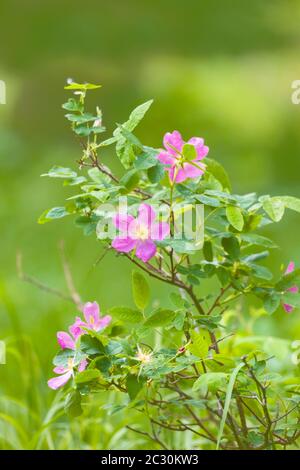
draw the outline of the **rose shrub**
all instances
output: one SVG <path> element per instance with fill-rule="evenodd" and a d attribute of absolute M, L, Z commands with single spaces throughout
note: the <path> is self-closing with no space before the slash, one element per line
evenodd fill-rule
<path fill-rule="evenodd" d="M 168 433 L 187 432 L 193 436 L 193 447 L 203 449 L 281 449 L 296 448 L 300 435 L 299 397 L 300 387 L 298 354 L 290 340 L 253 335 L 252 324 L 261 315 L 271 315 L 279 309 L 289 322 L 288 314 L 297 315 L 294 309 L 300 306 L 299 282 L 300 270 L 291 263 L 287 270 L 273 274 L 263 263 L 276 245 L 260 233 L 266 225 L 280 221 L 287 208 L 300 213 L 300 200 L 291 196 L 258 196 L 254 193 L 243 195 L 234 194 L 227 174 L 220 164 L 207 156 L 209 150 L 201 137 L 192 137 L 186 143 L 178 131 L 166 134 L 163 140 L 164 149 L 156 149 L 142 144 L 133 132 L 152 104 L 151 100 L 135 108 L 125 123 L 118 125 L 109 139 L 100 140 L 104 130 L 100 108 L 94 113 L 86 112 L 86 94 L 99 86 L 71 82 L 65 87 L 74 95 L 63 105 L 68 120 L 82 147 L 78 171 L 55 166 L 45 175 L 51 178 L 61 178 L 67 186 L 79 188 L 64 206 L 51 208 L 43 213 L 38 222 L 43 223 L 71 215 L 76 217 L 75 223 L 87 235 L 97 235 L 104 250 L 112 250 L 133 264 L 132 291 L 136 308 L 115 305 L 101 318 L 97 303 L 88 303 L 83 308 L 85 322 L 78 316 L 69 333 L 57 333 L 61 349 L 54 359 L 55 371 L 59 376 L 49 381 L 49 386 L 55 389 L 68 383 L 65 411 L 74 417 L 81 414 L 81 401 L 101 390 L 117 390 L 123 397 L 122 404 L 110 405 L 112 413 L 127 408 L 129 414 L 133 408 L 144 414 L 148 421 L 148 429 L 130 428 L 152 440 L 157 448 L 168 448 Z M 200 205 L 205 209 L 202 221 L 203 238 L 199 241 L 185 235 L 177 237 L 181 218 L 187 212 L 195 215 L 195 208 Z M 147 275 L 170 285 L 170 308 L 152 307 Z M 110 145 L 125 169 L 120 179 L 101 161 L 101 151 Z M 119 209 L 119 200 L 125 197 L 128 205 L 126 213 Z M 110 238 L 108 227 L 110 222 L 117 232 Z M 164 211 L 155 210 L 163 205 Z"/>

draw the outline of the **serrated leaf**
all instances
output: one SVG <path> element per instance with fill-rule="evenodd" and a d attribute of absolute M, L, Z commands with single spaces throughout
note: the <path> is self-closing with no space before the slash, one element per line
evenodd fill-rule
<path fill-rule="evenodd" d="M 266 296 L 264 299 L 264 307 L 266 311 L 268 314 L 272 314 L 276 311 L 280 304 L 280 297 L 277 295 L 273 293 L 270 293 L 272 294 Z"/>
<path fill-rule="evenodd" d="M 226 237 L 222 238 L 222 245 L 227 254 L 234 260 L 239 258 L 240 252 L 240 246 L 238 241 L 236 237 L 232 236 L 228 237 Z"/>
<path fill-rule="evenodd" d="M 136 305 L 140 310 L 144 310 L 147 306 L 149 302 L 150 298 L 150 289 L 147 281 L 143 275 L 139 272 L 137 271 L 133 271 L 132 274 L 132 288 L 134 301 Z"/>
<path fill-rule="evenodd" d="M 237 206 L 227 206 L 226 209 L 226 215 L 227 219 L 232 226 L 238 231 L 242 231 L 242 230 L 244 226 L 244 220 L 243 215 L 241 209 Z"/>
<path fill-rule="evenodd" d="M 77 173 L 69 168 L 58 166 L 53 166 L 48 172 L 41 175 L 43 177 L 47 176 L 53 178 L 60 178 L 64 179 L 75 178 L 77 177 Z"/>
<path fill-rule="evenodd" d="M 65 86 L 64 89 L 67 90 L 75 90 L 84 91 L 88 90 L 97 89 L 101 87 L 103 85 L 97 85 L 89 83 L 80 84 L 75 82 L 71 82 L 71 83 Z"/>
<path fill-rule="evenodd" d="M 199 332 L 192 331 L 191 334 L 191 344 L 189 344 L 188 348 L 190 352 L 194 355 L 203 359 L 207 356 L 209 350 L 210 340 L 210 336 L 208 331 L 206 330 L 202 330 Z"/>
<path fill-rule="evenodd" d="M 134 400 L 143 387 L 143 383 L 142 379 L 139 379 L 136 375 L 130 374 L 129 374 L 126 379 L 126 387 L 130 400 Z"/>
<path fill-rule="evenodd" d="M 221 184 L 224 190 L 228 190 L 231 191 L 231 184 L 227 173 L 221 164 L 215 160 L 210 158 L 205 158 L 205 162 L 207 166 L 206 171 L 207 171 L 213 175 Z"/>
<path fill-rule="evenodd" d="M 78 384 L 84 384 L 98 379 L 101 375 L 99 370 L 97 369 L 88 369 L 78 373 L 75 378 L 75 383 Z"/>
<path fill-rule="evenodd" d="M 71 215 L 70 214 L 65 207 L 55 207 L 44 211 L 39 218 L 38 221 L 39 224 L 44 224 L 53 220 L 62 218 L 66 216 Z"/>
<path fill-rule="evenodd" d="M 166 326 L 172 323 L 173 319 L 174 319 L 175 313 L 174 311 L 167 309 L 158 309 L 150 316 L 145 320 L 144 325 L 145 327 L 149 327 L 153 328 L 157 327 Z"/>
<path fill-rule="evenodd" d="M 118 319 L 125 323 L 138 324 L 142 322 L 144 318 L 143 317 L 142 313 L 140 311 L 125 307 L 119 306 L 121 307 L 114 307 L 109 310 L 109 312 L 112 316 L 113 318 Z"/>
<path fill-rule="evenodd" d="M 284 214 L 285 208 L 285 203 L 279 198 L 273 197 L 275 198 L 267 198 L 263 200 L 263 208 L 265 211 L 273 221 L 278 222 L 281 220 Z"/>

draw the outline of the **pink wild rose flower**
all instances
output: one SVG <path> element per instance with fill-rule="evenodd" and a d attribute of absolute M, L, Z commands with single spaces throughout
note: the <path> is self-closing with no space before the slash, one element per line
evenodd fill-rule
<path fill-rule="evenodd" d="M 63 386 L 68 382 L 70 378 L 74 376 L 74 360 L 73 358 L 69 358 L 67 367 L 59 366 L 56 367 L 52 370 L 59 376 L 49 379 L 48 382 L 48 386 L 54 390 L 55 390 Z M 84 371 L 87 365 L 87 360 L 83 359 L 78 366 L 78 370 L 79 372 Z"/>
<path fill-rule="evenodd" d="M 111 316 L 107 315 L 102 317 L 100 315 L 100 310 L 99 306 L 97 302 L 87 302 L 83 308 L 83 312 L 85 319 L 85 323 L 80 317 L 76 317 L 74 324 L 68 329 L 75 339 L 82 335 L 86 333 L 81 327 L 87 328 L 93 330 L 97 332 L 103 329 L 108 326 L 111 321 Z"/>
<path fill-rule="evenodd" d="M 285 272 L 285 274 L 288 274 L 294 271 L 295 267 L 295 263 L 294 262 L 290 262 Z M 287 304 L 283 304 L 284 310 L 288 313 L 292 312 L 294 307 L 291 305 Z M 299 290 L 297 286 L 293 286 L 286 290 L 293 293 L 297 293 Z"/>
<path fill-rule="evenodd" d="M 137 218 L 126 214 L 116 214 L 113 220 L 114 224 L 121 233 L 112 241 L 112 247 L 118 251 L 127 253 L 135 250 L 136 256 L 144 262 L 148 262 L 156 253 L 157 248 L 155 242 L 166 238 L 170 232 L 170 225 L 166 222 L 155 222 L 156 214 L 153 208 L 150 205 L 142 203 L 139 207 Z"/>
<path fill-rule="evenodd" d="M 176 130 L 171 133 L 166 133 L 164 137 L 163 142 L 165 149 L 160 152 L 157 157 L 160 162 L 164 164 L 167 171 L 169 172 L 170 180 L 179 183 L 184 181 L 188 178 L 196 178 L 204 174 L 205 166 L 201 161 L 209 152 L 209 148 L 204 143 L 204 139 L 197 137 L 191 137 L 187 143 L 192 145 L 196 148 L 197 157 L 189 163 L 183 161 L 182 152 L 183 147 L 186 142 L 184 142 L 180 133 Z"/>

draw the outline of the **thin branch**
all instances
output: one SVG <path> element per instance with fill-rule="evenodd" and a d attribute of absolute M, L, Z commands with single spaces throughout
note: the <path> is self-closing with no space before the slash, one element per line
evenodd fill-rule
<path fill-rule="evenodd" d="M 19 251 L 16 256 L 16 263 L 18 276 L 21 281 L 28 283 L 33 285 L 39 289 L 49 294 L 54 295 L 64 300 L 72 303 L 76 305 L 77 305 L 74 300 L 73 297 L 66 294 L 41 282 L 37 279 L 23 272 L 22 265 L 22 255 Z"/>
<path fill-rule="evenodd" d="M 82 301 L 80 296 L 75 288 L 75 287 L 73 279 L 69 265 L 66 259 L 64 247 L 64 241 L 61 241 L 59 245 L 62 263 L 66 282 L 68 289 L 73 300 L 79 311 L 82 311 L 83 305 Z"/>

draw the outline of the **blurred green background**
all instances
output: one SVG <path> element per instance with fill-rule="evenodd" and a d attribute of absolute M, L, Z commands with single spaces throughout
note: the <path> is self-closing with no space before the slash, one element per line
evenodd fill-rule
<path fill-rule="evenodd" d="M 187 139 L 192 135 L 203 136 L 210 148 L 210 156 L 223 163 L 231 176 L 234 191 L 242 193 L 256 191 L 264 194 L 300 196 L 299 176 L 300 166 L 300 107 L 291 103 L 291 82 L 300 78 L 300 3 L 296 0 L 253 0 L 249 2 L 238 0 L 162 0 L 69 1 L 63 0 L 0 0 L 0 79 L 5 81 L 7 89 L 7 105 L 0 105 L 0 176 L 1 264 L 0 339 L 5 337 L 11 348 L 6 366 L 0 366 L 0 389 L 2 409 L 12 406 L 9 416 L 24 424 L 25 435 L 6 419 L 0 426 L 1 446 L 6 446 L 4 436 L 8 429 L 17 446 L 23 445 L 44 416 L 55 394 L 45 386 L 51 371 L 51 359 L 57 349 L 55 335 L 57 330 L 64 329 L 74 316 L 74 307 L 17 280 L 15 257 L 18 250 L 23 254 L 24 270 L 56 289 L 66 290 L 57 244 L 63 238 L 76 284 L 85 300 L 98 300 L 103 311 L 115 304 L 131 304 L 129 265 L 108 255 L 97 267 L 92 266 L 101 252 L 94 237 L 85 238 L 70 219 L 41 226 L 35 222 L 45 208 L 63 204 L 71 188 L 62 188 L 60 183 L 39 177 L 53 165 L 72 166 L 81 152 L 64 118 L 61 104 L 67 98 L 63 88 L 66 78 L 103 84 L 103 88 L 92 95 L 90 105 L 99 104 L 104 113 L 104 124 L 112 131 L 115 122 L 122 122 L 137 104 L 154 97 L 154 105 L 137 133 L 146 144 L 159 147 L 164 132 L 179 129 Z M 280 224 L 267 229 L 265 234 L 273 237 L 282 248 L 274 253 L 270 264 L 277 272 L 292 259 L 299 263 L 299 216 L 290 212 Z M 274 317 L 260 320 L 258 333 L 297 338 L 300 333 L 298 312 L 288 316 L 279 311 Z M 104 435 L 91 438 L 78 437 L 83 428 L 74 424 L 74 433 L 62 446 L 82 446 L 85 441 L 92 446 L 121 445 L 104 443 Z M 155 284 L 155 299 L 168 303 L 165 287 Z M 5 401 L 8 396 L 18 401 L 15 407 Z M 109 434 L 116 424 L 105 422 Z M 29 419 L 28 408 L 38 415 Z M 13 353 L 15 340 L 20 356 Z M 114 169 L 119 172 L 118 163 L 112 162 Z M 107 161 L 113 160 L 113 155 L 107 155 Z"/>

